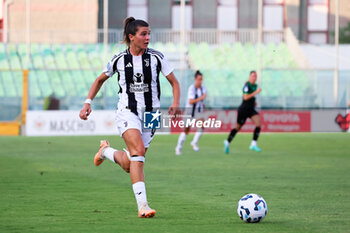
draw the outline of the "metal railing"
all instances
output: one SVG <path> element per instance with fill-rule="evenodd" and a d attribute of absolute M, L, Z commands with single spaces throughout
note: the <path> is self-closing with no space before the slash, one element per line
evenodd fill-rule
<path fill-rule="evenodd" d="M 290 69 L 262 69 L 261 85 L 262 91 L 257 98 L 259 106 L 266 109 L 293 109 L 298 108 L 307 109 L 330 108 L 345 108 L 350 100 L 350 70 L 340 70 L 339 75 L 339 90 L 338 97 L 339 101 L 335 104 L 333 89 L 333 70 L 312 70 Z M 30 70 L 28 78 L 29 88 L 29 110 L 44 110 L 45 99 L 54 94 L 60 102 L 60 109 L 79 110 L 86 97 L 91 84 L 98 75 L 100 70 L 92 71 L 84 70 L 83 79 L 77 79 L 83 70 Z M 237 108 L 242 100 L 242 88 L 248 77 L 250 70 L 201 70 L 204 78 L 204 84 L 209 92 L 205 103 L 208 108 Z M 13 120 L 21 112 L 22 92 L 22 72 L 0 71 L 0 120 Z M 103 86 L 94 100 L 94 109 L 115 109 L 118 98 L 117 94 L 118 90 L 117 77 L 113 76 Z M 179 80 L 181 87 L 181 106 L 185 106 L 187 89 L 193 82 L 194 70 L 186 69 L 181 77 L 181 70 L 175 70 L 174 74 Z M 161 106 L 165 108 L 172 104 L 172 93 L 171 86 L 165 78 L 161 76 L 160 80 L 161 88 Z"/>
<path fill-rule="evenodd" d="M 257 43 L 258 38 L 256 29 L 239 29 L 235 31 L 224 31 L 213 29 L 193 29 L 185 31 L 185 43 L 202 43 L 215 44 L 239 42 L 244 43 Z M 31 30 L 30 35 L 31 42 L 38 43 L 103 43 L 104 34 L 102 29 L 97 29 L 88 31 L 84 30 L 79 31 L 75 30 Z M 167 43 L 180 43 L 180 31 L 169 29 L 152 29 L 151 38 L 152 43 L 158 42 Z M 25 43 L 26 34 L 25 30 L 9 30 L 4 37 L 4 42 L 15 43 Z M 263 43 L 279 43 L 284 41 L 284 31 L 263 31 Z M 119 29 L 109 29 L 108 34 L 108 39 L 109 43 L 117 43 L 122 41 L 123 34 L 123 30 Z M 4 32 L 0 31 L 0 35 Z"/>

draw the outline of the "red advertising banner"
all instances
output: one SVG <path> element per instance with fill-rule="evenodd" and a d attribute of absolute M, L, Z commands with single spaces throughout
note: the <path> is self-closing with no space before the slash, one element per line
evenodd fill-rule
<path fill-rule="evenodd" d="M 311 111 L 297 111 L 269 110 L 263 110 L 259 112 L 261 119 L 261 124 L 262 122 L 261 131 L 264 132 L 311 132 Z M 205 129 L 207 133 L 208 132 L 219 133 L 228 132 L 235 127 L 237 118 L 237 110 L 206 110 L 203 114 L 205 120 L 209 119 L 213 119 L 221 121 L 221 128 L 210 127 Z M 244 126 L 242 127 L 241 132 L 250 132 L 254 130 L 255 126 L 253 122 L 248 118 Z M 171 131 L 173 133 L 182 132 L 183 128 L 172 126 Z"/>

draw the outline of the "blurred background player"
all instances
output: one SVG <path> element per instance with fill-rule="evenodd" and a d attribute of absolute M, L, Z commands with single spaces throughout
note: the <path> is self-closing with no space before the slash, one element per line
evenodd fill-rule
<path fill-rule="evenodd" d="M 260 117 L 256 109 L 256 105 L 257 105 L 255 96 L 261 92 L 261 90 L 256 83 L 257 75 L 256 71 L 251 71 L 248 80 L 245 84 L 243 90 L 243 103 L 239 106 L 238 111 L 236 128 L 233 129 L 230 133 L 227 140 L 224 141 L 224 149 L 226 154 L 230 153 L 229 152 L 229 147 L 231 142 L 235 136 L 237 132 L 239 132 L 241 128 L 245 123 L 247 118 L 250 118 L 254 123 L 256 127 L 253 134 L 253 140 L 251 141 L 250 150 L 259 152 L 262 150 L 257 146 L 257 141 L 260 133 L 261 121 Z"/>
<path fill-rule="evenodd" d="M 94 162 L 96 166 L 100 165 L 106 158 L 120 165 L 126 172 L 130 172 L 131 181 L 138 207 L 138 217 L 153 217 L 157 211 L 150 208 L 147 201 L 145 185 L 145 180 L 143 168 L 145 160 L 145 154 L 153 138 L 155 131 L 142 128 L 142 120 L 143 110 L 150 111 L 160 108 L 159 75 L 159 71 L 165 76 L 171 85 L 173 90 L 173 102 L 168 111 L 176 115 L 178 110 L 180 94 L 179 84 L 173 73 L 173 69 L 165 58 L 163 54 L 155 50 L 148 48 L 150 37 L 150 31 L 149 24 L 142 20 L 135 20 L 132 16 L 124 20 L 124 42 L 128 48 L 119 54 L 114 56 L 103 72 L 95 81 L 90 89 L 87 99 L 80 113 L 80 118 L 86 120 L 91 111 L 90 103 L 96 95 L 105 81 L 114 74 L 118 72 L 118 81 L 120 88 L 116 123 L 121 136 L 124 140 L 127 147 L 126 151 L 119 151 L 111 147 L 107 140 L 101 141 L 100 148 L 95 157 Z"/>
<path fill-rule="evenodd" d="M 190 115 L 192 119 L 196 119 L 199 121 L 204 121 L 204 119 L 201 115 L 204 109 L 204 105 L 203 101 L 205 100 L 207 91 L 204 85 L 202 85 L 203 80 L 203 76 L 201 72 L 197 70 L 194 76 L 194 83 L 188 89 L 188 93 L 185 112 L 184 111 L 184 115 Z M 190 127 L 185 127 L 183 132 L 179 135 L 177 146 L 175 150 L 176 155 L 181 155 L 182 151 L 182 147 L 190 130 Z M 197 129 L 197 130 L 191 143 L 191 145 L 194 151 L 199 151 L 198 142 L 200 138 L 204 131 L 204 127 Z"/>

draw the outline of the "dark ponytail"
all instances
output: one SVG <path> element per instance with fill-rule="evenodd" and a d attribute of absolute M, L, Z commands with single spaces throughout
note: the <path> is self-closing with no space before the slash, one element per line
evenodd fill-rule
<path fill-rule="evenodd" d="M 125 43 L 129 48 L 130 46 L 130 41 L 129 34 L 135 35 L 138 30 L 138 27 L 149 27 L 149 25 L 146 21 L 137 19 L 137 20 L 133 17 L 129 17 L 124 20 L 124 26 L 123 39 L 122 43 Z"/>
<path fill-rule="evenodd" d="M 195 73 L 194 77 L 196 80 L 197 76 L 200 76 L 198 75 L 202 76 L 202 74 L 198 69 Z"/>

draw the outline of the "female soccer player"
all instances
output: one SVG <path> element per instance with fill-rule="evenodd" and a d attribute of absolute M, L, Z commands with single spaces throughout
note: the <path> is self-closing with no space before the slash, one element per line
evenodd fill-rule
<path fill-rule="evenodd" d="M 145 180 L 143 168 L 145 160 L 145 154 L 151 142 L 154 135 L 154 131 L 143 129 L 142 119 L 143 111 L 151 111 L 160 107 L 160 92 L 159 71 L 165 76 L 171 85 L 173 90 L 173 102 L 169 109 L 170 114 L 178 114 L 178 110 L 180 94 L 179 84 L 173 73 L 173 69 L 165 58 L 163 54 L 155 50 L 148 48 L 150 37 L 150 28 L 148 23 L 142 20 L 135 20 L 132 16 L 124 20 L 124 35 L 123 42 L 127 44 L 127 49 L 111 59 L 103 73 L 95 80 L 90 89 L 86 100 L 80 114 L 81 119 L 86 120 L 91 112 L 91 102 L 98 92 L 105 81 L 114 74 L 118 73 L 119 93 L 119 98 L 116 121 L 117 126 L 121 136 L 124 140 L 128 150 L 122 151 L 110 147 L 110 143 L 106 140 L 101 141 L 99 150 L 96 154 L 94 160 L 95 165 L 98 166 L 107 158 L 113 162 L 119 164 L 126 172 L 130 173 L 131 181 L 138 207 L 138 216 L 141 218 L 153 217 L 157 211 L 150 208 L 147 201 L 145 185 Z"/>
<path fill-rule="evenodd" d="M 199 121 L 204 121 L 203 117 L 199 114 L 203 112 L 204 105 L 203 102 L 206 97 L 207 90 L 204 85 L 202 85 L 203 80 L 203 76 L 200 71 L 196 71 L 194 76 L 195 80 L 194 84 L 191 85 L 188 90 L 188 96 L 187 98 L 185 114 L 190 114 L 192 119 L 196 119 Z M 183 132 L 179 136 L 177 145 L 175 149 L 175 155 L 181 155 L 182 146 L 185 141 L 191 127 L 186 127 Z M 194 151 L 199 151 L 199 148 L 197 144 L 202 134 L 203 134 L 204 128 L 198 129 L 194 136 L 193 141 L 192 139 L 191 145 Z"/>
<path fill-rule="evenodd" d="M 255 96 L 261 92 L 261 88 L 258 88 L 256 83 L 257 75 L 256 71 L 251 71 L 248 81 L 245 84 L 243 90 L 243 103 L 239 106 L 238 111 L 237 121 L 236 128 L 233 129 L 229 135 L 227 140 L 224 141 L 224 149 L 226 154 L 230 153 L 229 152 L 229 146 L 237 132 L 239 132 L 241 128 L 245 123 L 248 117 L 255 123 L 256 127 L 254 131 L 253 138 L 251 142 L 250 149 L 254 151 L 260 152 L 262 150 L 258 147 L 257 142 L 260 132 L 261 122 L 260 117 L 255 107 L 257 104 L 255 98 Z"/>

